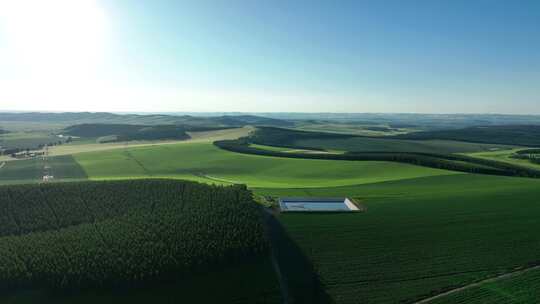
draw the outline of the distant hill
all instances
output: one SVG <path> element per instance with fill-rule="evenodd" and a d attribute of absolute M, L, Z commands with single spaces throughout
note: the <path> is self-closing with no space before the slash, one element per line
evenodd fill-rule
<path fill-rule="evenodd" d="M 240 127 L 248 125 L 287 126 L 294 126 L 293 122 L 285 120 L 249 115 L 228 115 L 212 117 L 205 117 L 184 115 L 180 116 L 157 114 L 148 115 L 128 114 L 123 114 L 83 112 L 77 113 L 42 113 L 38 112 L 18 113 L 0 113 L 0 121 L 11 122 L 37 122 L 62 124 L 66 125 L 83 124 L 123 124 L 146 125 L 178 125 L 208 127 Z"/>
<path fill-rule="evenodd" d="M 158 125 L 154 126 L 121 124 L 80 124 L 65 128 L 62 132 L 66 135 L 81 137 L 100 138 L 99 142 L 125 141 L 134 140 L 157 140 L 174 139 L 181 140 L 190 138 L 186 132 L 188 129 L 182 126 L 170 125 Z"/>
<path fill-rule="evenodd" d="M 540 125 L 505 125 L 503 126 L 479 126 L 453 130 L 428 131 L 416 132 L 400 135 L 393 136 L 393 138 L 410 139 L 436 139 L 453 140 L 473 142 L 483 143 L 502 144 L 540 147 Z"/>
<path fill-rule="evenodd" d="M 215 117 L 214 119 L 224 124 L 231 125 L 253 125 L 272 126 L 291 127 L 295 125 L 294 122 L 290 121 L 272 118 L 250 115 L 240 115 L 230 116 L 226 115 L 224 116 Z"/>
<path fill-rule="evenodd" d="M 0 134 L 5 134 L 9 132 L 6 130 L 0 129 Z"/>
<path fill-rule="evenodd" d="M 328 139 L 345 139 L 357 137 L 359 136 L 354 135 L 331 133 L 307 131 L 272 127 L 259 127 L 255 133 L 250 136 L 250 141 L 257 144 L 277 146 L 289 146 L 298 148 L 302 148 L 294 144 L 299 140 L 314 139 L 319 139 L 323 140 Z"/>
<path fill-rule="evenodd" d="M 540 125 L 540 115 L 521 115 L 499 114 L 427 114 L 405 113 L 254 113 L 254 115 L 287 120 L 298 121 L 326 121 L 346 123 L 382 125 L 388 125 L 392 128 L 404 128 L 413 127 L 428 130 L 438 130 L 457 129 L 475 126 L 525 125 Z"/>

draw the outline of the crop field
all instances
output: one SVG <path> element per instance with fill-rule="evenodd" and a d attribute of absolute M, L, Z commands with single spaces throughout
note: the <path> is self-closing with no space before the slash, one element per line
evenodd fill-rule
<path fill-rule="evenodd" d="M 14 132 L 0 135 L 0 147 L 10 148 L 29 149 L 36 149 L 40 145 L 42 145 L 60 141 L 61 139 L 56 136 L 48 134 L 33 132 Z"/>
<path fill-rule="evenodd" d="M 540 297 L 540 270 L 535 270 L 495 282 L 487 283 L 484 285 L 466 290 L 428 302 L 434 304 L 453 304 L 476 303 L 505 304 L 515 304 L 536 303 Z"/>
<path fill-rule="evenodd" d="M 508 145 L 476 143 L 452 140 L 426 139 L 407 139 L 380 137 L 370 137 L 341 134 L 335 134 L 320 132 L 309 132 L 277 128 L 262 127 L 257 129 L 252 138 L 252 142 L 257 144 L 279 146 L 320 149 L 359 152 L 402 152 L 437 153 L 442 154 L 480 152 L 511 149 L 515 146 Z"/>
<path fill-rule="evenodd" d="M 528 167 L 535 169 L 540 169 L 540 164 L 532 162 L 526 159 L 521 159 L 510 157 L 518 151 L 523 150 L 523 148 L 517 148 L 515 149 L 498 151 L 482 152 L 470 153 L 466 154 L 474 157 L 492 160 L 500 161 L 512 164 Z"/>
<path fill-rule="evenodd" d="M 243 183 L 253 187 L 309 187 L 336 186 L 369 183 L 391 180 L 412 178 L 424 176 L 458 174 L 455 172 L 397 163 L 372 161 L 358 162 L 323 160 L 288 159 L 240 154 L 222 150 L 210 144 L 188 144 L 168 145 L 77 154 L 73 157 L 82 167 L 90 179 L 97 179 L 155 177 L 185 178 L 203 181 L 233 183 Z"/>
<path fill-rule="evenodd" d="M 190 143 L 212 142 L 216 140 L 233 139 L 244 136 L 246 136 L 254 129 L 250 127 L 244 127 L 242 128 L 238 128 L 210 131 L 187 132 L 191 138 L 187 140 L 169 140 L 147 141 L 114 142 L 110 143 L 97 143 L 95 139 L 76 140 L 71 143 L 49 148 L 49 152 L 51 156 L 65 155 L 69 155 L 86 152 L 102 151 L 116 149 L 150 146 L 153 146 L 169 144 Z"/>
<path fill-rule="evenodd" d="M 276 196 L 348 196 L 353 197 L 367 207 L 367 212 L 358 214 L 281 214 L 279 219 L 287 232 L 313 265 L 320 278 L 322 289 L 337 303 L 357 303 L 359 298 L 364 303 L 410 303 L 453 288 L 468 284 L 538 262 L 540 258 L 540 236 L 532 231 L 539 231 L 540 204 L 537 199 L 540 194 L 540 181 L 531 179 L 473 175 L 456 175 L 452 176 L 438 176 L 354 186 L 312 189 L 254 189 L 257 194 Z M 527 289 L 540 289 L 539 280 L 529 280 Z M 290 286 L 301 291 L 305 286 Z M 287 261 L 282 260 L 283 266 L 287 268 Z"/>
<path fill-rule="evenodd" d="M 24 160 L 9 161 L 5 161 L 4 167 L 0 169 L 0 184 L 9 184 L 20 183 L 37 182 L 41 181 L 44 174 L 44 168 L 47 164 L 51 169 L 50 171 L 55 178 L 56 181 L 71 180 L 82 180 L 88 178 L 82 167 L 76 162 L 72 156 L 68 155 L 63 156 L 49 157 L 47 163 L 41 158 L 36 158 Z"/>
<path fill-rule="evenodd" d="M 307 149 L 299 149 L 283 147 L 271 146 L 255 144 L 249 144 L 249 148 L 250 147 L 263 150 L 279 152 L 295 153 L 322 154 L 343 154 L 343 151 L 335 150 L 325 150 L 319 149 L 315 150 Z"/>
<path fill-rule="evenodd" d="M 295 141 L 296 146 L 309 147 L 336 150 L 340 150 L 360 152 L 367 152 L 374 151 L 378 152 L 389 151 L 412 152 L 435 153 L 460 153 L 484 151 L 503 150 L 509 149 L 513 146 L 472 143 L 447 140 L 412 140 L 390 139 L 368 138 L 356 137 L 358 138 L 340 139 L 318 139 L 299 140 Z"/>
<path fill-rule="evenodd" d="M 352 122 L 352 123 L 321 122 L 320 122 L 299 122 L 295 128 L 301 130 L 323 132 L 328 132 L 363 135 L 374 136 L 387 136 L 411 132 L 417 130 L 409 127 L 407 128 L 397 128 L 386 125 L 362 124 Z"/>
<path fill-rule="evenodd" d="M 251 128 L 190 133 L 191 140 L 179 142 L 141 142 L 99 144 L 82 141 L 54 147 L 47 163 L 57 181 L 129 179 L 125 181 L 91 182 L 0 187 L 0 250 L 0 262 L 6 265 L 0 281 L 24 288 L 0 294 L 1 303 L 33 303 L 37 299 L 44 303 L 146 303 L 152 301 L 169 301 L 257 303 L 281 303 L 279 283 L 260 224 L 253 222 L 255 209 L 248 191 L 240 185 L 232 188 L 195 186 L 186 192 L 178 189 L 194 183 L 169 180 L 138 180 L 148 178 L 188 179 L 213 184 L 246 184 L 257 196 L 286 197 L 351 197 L 368 209 L 361 213 L 278 214 L 267 223 L 275 253 L 291 303 L 371 303 L 411 303 L 458 288 L 536 265 L 540 262 L 540 236 L 531 232 L 540 230 L 540 179 L 470 174 L 391 161 L 284 158 L 231 152 L 211 144 L 214 140 L 238 138 L 250 134 Z M 298 149 L 312 144 L 331 151 L 342 149 L 392 150 L 398 147 L 419 151 L 471 154 L 478 157 L 501 155 L 515 162 L 527 161 L 508 157 L 517 150 L 510 146 L 438 140 L 383 139 L 351 145 L 348 141 L 367 138 L 346 136 L 338 138 L 313 138 L 301 140 Z M 428 303 L 469 303 L 472 298 L 487 303 L 524 303 L 538 296 L 540 285 L 538 270 L 468 288 L 434 299 Z M 0 184 L 39 182 L 46 164 L 41 158 L 5 162 L 0 171 Z M 59 294 L 49 289 L 113 286 L 132 286 L 144 283 L 146 287 L 133 292 L 114 292 Z M 236 191 L 246 198 L 232 209 L 242 215 L 221 218 L 231 210 L 221 208 L 221 202 L 236 201 Z M 201 235 L 210 235 L 213 244 L 199 243 L 172 248 L 169 244 L 182 244 Z M 294 149 L 253 144 L 257 148 L 284 153 Z M 219 214 L 220 219 L 212 218 L 212 225 L 204 224 L 202 214 Z M 193 256 L 201 257 L 216 267 L 210 269 L 200 266 L 208 262 L 193 261 Z M 208 244 L 217 254 L 200 254 Z M 240 251 L 256 258 L 236 259 Z M 106 258 L 115 254 L 121 261 L 113 264 Z M 150 262 L 141 264 L 129 262 L 141 257 Z M 25 276 L 23 270 L 28 264 L 32 277 Z M 186 276 L 173 277 L 169 269 Z M 207 285 L 219 285 L 206 294 Z M 232 239 L 250 242 L 247 247 Z M 93 254 L 83 255 L 76 250 L 82 249 Z M 136 250 L 123 250 L 128 243 Z M 128 272 L 122 272 L 129 265 L 136 265 Z M 231 240 L 228 246 L 218 240 Z M 211 203 L 202 202 L 209 195 Z"/>

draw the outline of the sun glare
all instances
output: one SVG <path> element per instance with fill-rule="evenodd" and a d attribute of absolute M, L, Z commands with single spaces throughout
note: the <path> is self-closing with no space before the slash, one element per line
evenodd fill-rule
<path fill-rule="evenodd" d="M 86 77 L 101 60 L 106 37 L 106 16 L 96 0 L 4 0 L 0 2 L 0 21 L 7 44 L 11 51 L 13 59 L 31 75 L 41 77 L 45 75 L 49 78 Z"/>

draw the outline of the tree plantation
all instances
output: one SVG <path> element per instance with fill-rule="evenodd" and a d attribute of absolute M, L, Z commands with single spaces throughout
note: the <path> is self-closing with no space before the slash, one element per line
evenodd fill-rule
<path fill-rule="evenodd" d="M 255 258 L 265 253 L 268 247 L 263 231 L 259 210 L 252 200 L 251 192 L 242 186 L 211 186 L 191 182 L 167 180 L 134 180 L 125 181 L 91 182 L 0 187 L 0 286 L 4 288 L 27 287 L 73 288 L 102 287 L 128 287 L 156 281 L 166 281 L 213 267 L 234 263 L 242 259 Z"/>

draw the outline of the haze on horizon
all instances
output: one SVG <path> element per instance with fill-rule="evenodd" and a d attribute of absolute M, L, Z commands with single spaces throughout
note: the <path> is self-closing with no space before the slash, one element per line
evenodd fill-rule
<path fill-rule="evenodd" d="M 540 2 L 532 0 L 504 1 L 500 0 L 454 1 L 427 0 L 405 1 L 287 1 L 209 1 L 47 0 L 0 0 L 0 110 L 159 112 L 377 112 L 540 114 Z"/>

